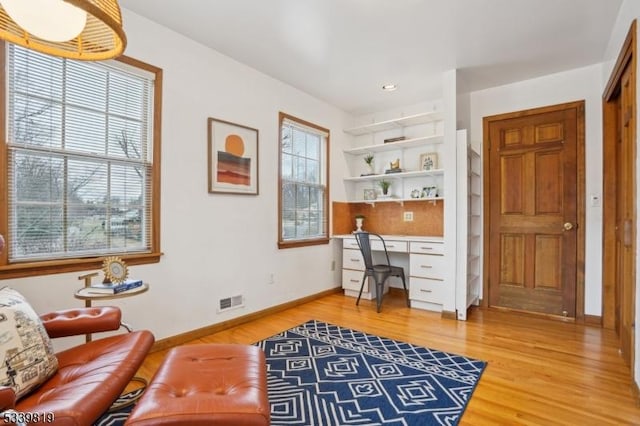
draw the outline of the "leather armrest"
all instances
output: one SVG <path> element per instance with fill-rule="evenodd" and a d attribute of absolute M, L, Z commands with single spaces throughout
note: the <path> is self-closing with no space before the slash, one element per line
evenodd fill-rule
<path fill-rule="evenodd" d="M 121 312 L 119 308 L 110 306 L 103 307 L 79 308 L 46 313 L 40 316 L 48 335 L 52 338 L 94 333 L 99 332 L 117 330 L 121 324 Z"/>
<path fill-rule="evenodd" d="M 16 395 L 14 391 L 11 387 L 5 386 L 0 386 L 0 412 L 6 410 L 15 408 L 16 399 Z"/>

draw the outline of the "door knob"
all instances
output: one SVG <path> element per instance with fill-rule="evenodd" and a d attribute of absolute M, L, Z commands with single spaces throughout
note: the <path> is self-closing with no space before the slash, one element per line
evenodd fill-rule
<path fill-rule="evenodd" d="M 573 229 L 575 225 L 570 222 L 565 222 L 563 226 L 565 231 L 568 231 Z"/>

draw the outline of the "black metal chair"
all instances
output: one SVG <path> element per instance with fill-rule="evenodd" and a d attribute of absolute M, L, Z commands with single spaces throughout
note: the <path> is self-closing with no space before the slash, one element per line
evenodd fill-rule
<path fill-rule="evenodd" d="M 376 288 L 376 296 L 377 312 L 381 312 L 380 311 L 384 290 L 384 285 L 387 279 L 392 276 L 401 278 L 406 296 L 407 306 L 410 306 L 409 296 L 405 279 L 404 268 L 390 265 L 389 257 L 384 239 L 380 235 L 366 232 L 355 232 L 355 236 L 365 264 L 365 270 L 360 290 L 356 303 L 358 305 L 362 294 L 365 282 L 369 277 L 373 277 Z M 374 264 L 373 261 L 371 245 L 371 237 L 378 238 L 382 243 L 387 264 Z"/>

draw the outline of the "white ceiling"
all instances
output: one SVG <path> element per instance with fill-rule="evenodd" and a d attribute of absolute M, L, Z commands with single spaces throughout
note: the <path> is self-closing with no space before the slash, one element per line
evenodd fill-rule
<path fill-rule="evenodd" d="M 120 0 L 121 7 L 153 20 L 258 70 L 355 115 L 441 98 L 441 72 L 457 67 L 466 90 L 472 91 L 601 62 L 622 0 L 204 0 Z M 380 87 L 387 82 L 397 83 L 399 89 L 394 92 L 383 92 Z"/>

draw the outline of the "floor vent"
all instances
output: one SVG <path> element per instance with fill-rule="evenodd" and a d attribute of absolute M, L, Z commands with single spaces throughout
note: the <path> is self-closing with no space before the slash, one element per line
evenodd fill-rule
<path fill-rule="evenodd" d="M 238 295 L 236 296 L 220 299 L 219 302 L 218 312 L 226 311 L 227 310 L 244 306 L 244 300 L 242 295 Z"/>

